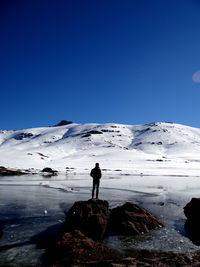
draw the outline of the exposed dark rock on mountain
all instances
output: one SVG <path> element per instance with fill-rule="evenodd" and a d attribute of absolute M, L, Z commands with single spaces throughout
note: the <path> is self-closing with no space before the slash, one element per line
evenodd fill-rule
<path fill-rule="evenodd" d="M 184 212 L 187 219 L 185 223 L 185 229 L 193 243 L 197 245 L 200 245 L 200 215 L 199 217 L 200 211 L 200 198 L 192 198 L 190 202 L 184 207 Z"/>
<path fill-rule="evenodd" d="M 14 136 L 14 139 L 19 140 L 23 140 L 25 138 L 30 138 L 34 136 L 32 133 L 19 133 L 21 134 L 16 134 L 18 135 Z"/>
<path fill-rule="evenodd" d="M 72 121 L 61 120 L 59 123 L 53 126 L 54 127 L 67 125 L 73 123 Z"/>
<path fill-rule="evenodd" d="M 164 226 L 163 223 L 156 218 L 149 212 L 145 209 L 138 206 L 138 205 L 128 202 L 123 205 L 119 207 L 117 207 L 111 210 L 110 219 L 110 227 L 113 232 L 117 234 L 124 235 L 135 235 L 148 232 L 151 230 L 159 228 Z"/>
<path fill-rule="evenodd" d="M 103 132 L 102 131 L 92 130 L 91 131 L 85 132 L 83 133 L 82 137 L 89 137 L 94 134 L 96 135 L 97 134 L 103 134 Z"/>
<path fill-rule="evenodd" d="M 102 239 L 106 232 L 110 213 L 108 207 L 108 202 L 104 200 L 95 199 L 91 199 L 87 201 L 83 201 L 75 202 L 71 209 L 66 213 L 66 227 L 67 231 L 78 230 L 79 230 L 87 236 L 93 238 L 94 240 L 98 240 Z"/>

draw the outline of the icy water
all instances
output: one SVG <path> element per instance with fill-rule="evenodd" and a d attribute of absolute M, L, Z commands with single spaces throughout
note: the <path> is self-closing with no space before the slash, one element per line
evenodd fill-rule
<path fill-rule="evenodd" d="M 45 250 L 46 245 L 50 243 L 57 235 L 65 219 L 64 211 L 68 210 L 75 201 L 82 200 L 88 200 L 91 195 L 91 180 L 88 176 L 82 175 L 61 175 L 53 177 L 33 176 L 7 177 L 0 177 L 0 227 L 3 231 L 3 235 L 0 239 L 0 266 L 25 266 L 27 265 L 38 266 L 42 265 L 42 256 Z M 200 197 L 200 178 L 190 177 L 157 177 L 149 176 L 145 177 L 122 175 L 104 175 L 101 182 L 100 194 L 100 198 L 108 201 L 111 208 L 129 201 L 138 204 L 147 209 L 159 218 L 165 223 L 166 227 L 135 238 L 131 237 L 110 237 L 105 241 L 111 246 L 120 250 L 135 248 L 155 249 L 167 251 L 175 251 L 182 252 L 199 250 L 200 248 L 192 243 L 187 236 L 184 230 L 185 217 L 183 211 L 183 207 L 190 201 L 192 197 Z"/>

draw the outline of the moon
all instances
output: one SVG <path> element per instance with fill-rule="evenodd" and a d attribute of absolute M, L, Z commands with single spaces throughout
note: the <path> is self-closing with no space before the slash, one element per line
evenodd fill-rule
<path fill-rule="evenodd" d="M 192 76 L 192 81 L 195 83 L 200 83 L 200 70 L 196 71 Z"/>

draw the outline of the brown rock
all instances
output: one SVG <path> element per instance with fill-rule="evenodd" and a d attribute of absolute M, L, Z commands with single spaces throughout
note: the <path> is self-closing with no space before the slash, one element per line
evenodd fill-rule
<path fill-rule="evenodd" d="M 113 258 L 118 259 L 121 257 L 121 253 L 118 252 L 108 247 L 104 244 L 96 242 L 91 239 L 87 237 L 79 231 L 75 230 L 76 231 L 65 233 L 60 241 L 55 245 L 48 249 L 44 257 L 45 263 L 50 263 L 54 266 L 68 266 L 68 264 L 75 264 L 92 262 L 113 259 Z"/>
<path fill-rule="evenodd" d="M 164 226 L 163 223 L 156 218 L 149 212 L 145 209 L 138 206 L 138 205 L 128 202 L 123 205 L 119 207 L 117 207 L 111 210 L 110 217 L 110 227 L 113 233 L 123 235 L 135 235 L 148 232 L 153 229 L 155 229 Z"/>
<path fill-rule="evenodd" d="M 109 215 L 108 202 L 104 200 L 95 199 L 91 199 L 87 201 L 83 201 L 75 202 L 71 209 L 66 213 L 66 227 L 67 231 L 79 230 L 85 234 L 87 236 L 92 238 L 96 240 L 102 239 L 107 229 L 108 222 L 109 218 Z"/>

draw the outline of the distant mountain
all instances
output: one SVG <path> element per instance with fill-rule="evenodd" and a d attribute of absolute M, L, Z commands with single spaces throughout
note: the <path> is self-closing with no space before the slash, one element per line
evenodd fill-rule
<path fill-rule="evenodd" d="M 169 174 L 178 175 L 200 175 L 200 129 L 169 122 L 155 122 L 143 125 L 128 125 L 109 123 L 111 124 L 78 124 L 66 121 L 62 121 L 53 127 L 34 128 L 19 130 L 0 130 L 0 150 L 1 156 L 0 161 L 0 165 L 9 167 L 26 168 L 35 168 L 40 169 L 44 167 L 52 167 L 61 171 L 70 170 L 76 170 L 76 172 L 87 172 L 97 161 L 106 172 L 133 174 L 160 174 L 165 175 Z"/>

